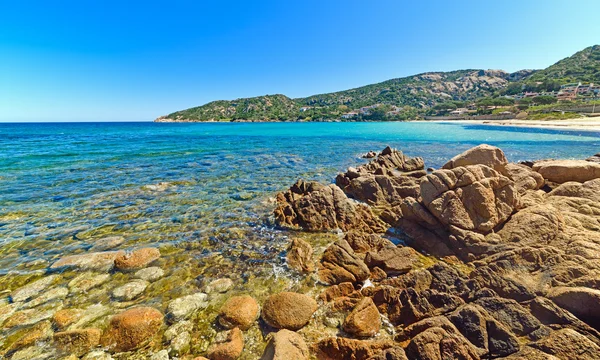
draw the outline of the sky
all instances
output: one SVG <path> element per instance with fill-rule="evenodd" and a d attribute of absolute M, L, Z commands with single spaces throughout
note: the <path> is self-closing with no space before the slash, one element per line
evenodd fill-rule
<path fill-rule="evenodd" d="M 253 1 L 166 1 L 60 0 L 54 1 L 0 0 L 0 122 L 43 121 L 151 121 L 159 116 L 212 101 L 280 93 L 294 98 L 336 91 L 429 71 L 445 71 L 469 68 L 500 69 L 511 71 L 528 68 L 544 68 L 586 47 L 600 43 L 597 16 L 600 12 L 600 0 L 418 1 L 387 0 Z"/>

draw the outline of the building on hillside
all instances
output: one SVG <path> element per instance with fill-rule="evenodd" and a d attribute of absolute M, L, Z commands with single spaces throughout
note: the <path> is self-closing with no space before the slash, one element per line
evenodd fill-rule
<path fill-rule="evenodd" d="M 451 115 L 462 115 L 468 113 L 468 109 L 466 108 L 457 108 L 457 109 L 450 112 Z"/>
<path fill-rule="evenodd" d="M 524 92 L 526 93 L 522 96 L 525 98 L 531 98 L 539 96 L 539 93 L 535 92 Z"/>
<path fill-rule="evenodd" d="M 312 108 L 310 107 L 301 107 L 300 110 L 300 112 L 304 112 Z"/>
<path fill-rule="evenodd" d="M 374 105 L 362 107 L 359 109 L 359 113 L 363 114 L 364 115 L 368 115 L 370 114 L 370 110 L 376 108 L 380 106 L 380 104 L 376 104 Z"/>
<path fill-rule="evenodd" d="M 341 117 L 345 119 L 349 119 L 357 116 L 358 114 L 359 113 L 352 111 L 354 112 L 350 112 L 342 115 Z"/>

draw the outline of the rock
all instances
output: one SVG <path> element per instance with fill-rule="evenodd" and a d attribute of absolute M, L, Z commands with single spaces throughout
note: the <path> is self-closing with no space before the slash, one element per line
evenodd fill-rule
<path fill-rule="evenodd" d="M 167 318 L 172 322 L 180 321 L 188 318 L 193 315 L 193 313 L 204 308 L 208 305 L 207 301 L 209 297 L 204 293 L 197 293 L 195 294 L 189 295 L 170 301 L 167 307 Z"/>
<path fill-rule="evenodd" d="M 48 290 L 24 304 L 23 304 L 22 308 L 32 308 L 53 301 L 63 299 L 68 296 L 69 290 L 65 287 L 56 287 Z"/>
<path fill-rule="evenodd" d="M 397 246 L 389 240 L 378 234 L 369 234 L 358 232 L 351 231 L 345 234 L 344 238 L 348 243 L 353 250 L 357 253 L 366 253 L 370 251 L 377 252 L 385 248 Z"/>
<path fill-rule="evenodd" d="M 586 161 L 594 162 L 596 163 L 600 163 L 600 153 L 598 153 L 586 159 Z"/>
<path fill-rule="evenodd" d="M 274 212 L 276 223 L 280 226 L 295 229 L 303 229 L 309 231 L 326 231 L 338 229 L 345 231 L 354 229 L 370 233 L 384 232 L 387 226 L 374 215 L 368 206 L 351 201 L 338 186 L 334 185 L 325 186 L 316 182 L 305 182 L 300 180 L 287 191 L 277 194 L 277 206 Z"/>
<path fill-rule="evenodd" d="M 455 334 L 448 333 L 445 329 L 438 327 L 431 327 L 412 338 L 406 349 L 406 354 L 409 359 L 471 359 L 476 360 L 480 359 L 476 348 L 465 339 Z"/>
<path fill-rule="evenodd" d="M 319 295 L 319 299 L 325 302 L 330 302 L 337 298 L 344 297 L 351 297 L 358 298 L 362 297 L 361 293 L 355 289 L 353 284 L 350 282 L 346 282 L 335 285 L 328 287 Z"/>
<path fill-rule="evenodd" d="M 155 267 L 150 267 L 141 269 L 135 272 L 134 277 L 150 282 L 153 282 L 163 277 L 164 275 L 164 271 L 159 267 L 153 266 Z"/>
<path fill-rule="evenodd" d="M 528 190 L 535 190 L 539 189 L 544 186 L 545 182 L 544 178 L 538 173 L 534 171 L 529 167 L 519 164 L 510 163 L 506 164 L 505 168 L 507 172 L 507 176 L 512 179 L 515 183 L 517 190 L 520 194 L 524 194 Z"/>
<path fill-rule="evenodd" d="M 109 272 L 114 266 L 114 262 L 116 258 L 125 254 L 125 251 L 109 251 L 105 252 L 94 252 L 75 255 L 66 256 L 53 263 L 50 267 L 50 270 L 60 270 L 73 269 L 86 271 L 87 270 L 102 272 Z"/>
<path fill-rule="evenodd" d="M 108 306 L 100 304 L 94 304 L 86 307 L 86 308 L 81 315 L 73 324 L 68 327 L 70 328 L 80 328 L 90 323 L 111 313 L 111 309 Z"/>
<path fill-rule="evenodd" d="M 287 260 L 289 267 L 298 271 L 307 273 L 314 271 L 314 265 L 312 257 L 313 255 L 313 250 L 311 245 L 307 242 L 299 238 L 294 238 L 288 250 L 287 255 Z"/>
<path fill-rule="evenodd" d="M 371 151 L 368 152 L 363 155 L 362 158 L 369 159 L 373 158 L 377 156 L 377 153 L 371 150 Z"/>
<path fill-rule="evenodd" d="M 583 287 L 555 287 L 548 292 L 547 297 L 557 304 L 593 327 L 600 330 L 600 290 Z"/>
<path fill-rule="evenodd" d="M 191 336 L 189 332 L 185 331 L 180 333 L 174 338 L 172 340 L 170 344 L 172 354 L 178 356 L 187 353 L 190 349 L 191 340 Z"/>
<path fill-rule="evenodd" d="M 358 337 L 370 337 L 374 336 L 379 332 L 381 325 L 381 321 L 379 312 L 372 299 L 368 297 L 361 300 L 346 318 L 343 325 L 343 329 L 348 333 L 352 334 Z"/>
<path fill-rule="evenodd" d="M 150 358 L 150 360 L 169 360 L 169 354 L 167 350 L 160 350 L 152 355 Z"/>
<path fill-rule="evenodd" d="M 370 273 L 369 269 L 362 259 L 356 255 L 348 243 L 344 240 L 339 240 L 328 247 L 322 257 L 319 270 L 319 279 L 323 282 L 331 285 L 346 282 L 360 282 L 368 279 Z"/>
<path fill-rule="evenodd" d="M 109 347 L 116 352 L 130 351 L 137 348 L 155 336 L 163 324 L 163 316 L 161 312 L 151 307 L 137 307 L 125 311 L 112 317 L 107 328 L 102 337 L 102 346 Z"/>
<path fill-rule="evenodd" d="M 94 240 L 94 245 L 88 250 L 92 252 L 97 251 L 103 251 L 115 248 L 123 244 L 125 241 L 124 237 L 120 236 L 112 236 L 103 238 Z"/>
<path fill-rule="evenodd" d="M 316 345 L 316 358 L 319 360 L 337 360 L 341 359 L 348 360 L 366 360 L 378 355 L 388 349 L 397 347 L 393 342 L 383 340 L 379 341 L 367 340 L 359 340 L 337 337 L 330 337 L 319 341 Z"/>
<path fill-rule="evenodd" d="M 86 292 L 93 288 L 101 285 L 106 282 L 110 279 L 110 274 L 96 274 L 87 272 L 78 276 L 71 280 L 68 284 L 69 291 L 73 294 L 77 294 L 81 293 Z"/>
<path fill-rule="evenodd" d="M 368 252 L 365 258 L 365 262 L 369 268 L 379 267 L 389 275 L 400 275 L 409 272 L 414 267 L 418 260 L 418 255 L 416 251 L 409 247 L 397 246 L 389 247 L 383 249 L 378 252 Z"/>
<path fill-rule="evenodd" d="M 561 359 L 569 360 L 588 359 L 600 359 L 600 346 L 590 340 L 576 331 L 571 329 L 559 329 L 561 330 L 554 331 L 546 338 L 538 342 L 531 345 L 533 347 L 543 351 L 548 354 L 554 355 Z"/>
<path fill-rule="evenodd" d="M 89 329 L 73 330 L 54 333 L 54 342 L 59 349 L 65 352 L 75 354 L 80 356 L 86 353 L 91 349 L 99 345 L 101 336 L 102 334 L 100 330 L 93 328 L 87 328 Z"/>
<path fill-rule="evenodd" d="M 460 229 L 475 231 L 481 233 L 487 233 L 506 221 L 516 208 L 518 201 L 518 195 L 513 181 L 485 165 L 473 165 L 465 167 L 458 167 L 451 170 L 438 170 L 426 176 L 421 183 L 421 194 L 423 203 L 432 214 L 445 226 L 454 226 Z"/>
<path fill-rule="evenodd" d="M 227 278 L 220 278 L 222 279 L 217 279 L 209 283 L 205 288 L 205 292 L 210 294 L 211 293 L 224 293 L 226 292 L 233 287 L 233 282 L 231 279 Z"/>
<path fill-rule="evenodd" d="M 261 358 L 261 360 L 286 360 L 290 359 L 299 360 L 309 360 L 309 350 L 302 336 L 297 333 L 283 328 L 276 333 L 269 334 L 267 341 L 267 345 Z"/>
<path fill-rule="evenodd" d="M 518 339 L 500 323 L 496 321 L 487 321 L 488 343 L 488 351 L 490 356 L 495 357 L 504 357 L 514 353 L 520 350 L 520 347 Z"/>
<path fill-rule="evenodd" d="M 520 336 L 527 335 L 540 327 L 541 323 L 515 300 L 492 297 L 487 298 L 481 298 L 476 300 L 475 303 L 481 306 L 496 320 L 503 324 L 512 332 Z"/>
<path fill-rule="evenodd" d="M 454 311 L 448 318 L 456 327 L 465 338 L 478 348 L 487 349 L 488 347 L 488 333 L 487 329 L 486 316 L 483 315 L 479 309 L 472 305 L 468 304 Z"/>
<path fill-rule="evenodd" d="M 103 351 L 100 350 L 96 351 L 92 351 L 85 355 L 82 359 L 83 360 L 113 360 L 112 356 L 111 355 Z"/>
<path fill-rule="evenodd" d="M 247 330 L 256 321 L 260 314 L 260 309 L 258 304 L 255 299 L 247 295 L 243 295 L 241 296 L 235 296 L 228 299 L 221 308 L 219 314 L 219 323 L 224 327 L 228 329 L 238 327 L 242 330 Z"/>
<path fill-rule="evenodd" d="M 473 165 L 485 165 L 503 174 L 505 173 L 505 167 L 508 163 L 508 162 L 502 150 L 496 147 L 485 144 L 481 144 L 462 153 L 452 158 L 452 159 L 442 166 L 443 169 L 451 169 Z"/>
<path fill-rule="evenodd" d="M 170 342 L 174 339 L 181 333 L 186 332 L 191 333 L 193 329 L 193 325 L 192 322 L 185 320 L 187 321 L 182 321 L 172 325 L 164 332 L 163 336 L 166 341 Z"/>
<path fill-rule="evenodd" d="M 262 313 L 262 318 L 269 326 L 280 329 L 298 330 L 307 324 L 315 311 L 317 310 L 317 304 L 315 300 L 305 295 L 291 292 L 282 292 L 268 297 L 263 306 Z"/>
<path fill-rule="evenodd" d="M 244 345 L 244 341 L 242 331 L 238 328 L 234 328 L 228 332 L 227 338 L 224 342 L 218 343 L 211 346 L 208 351 L 208 358 L 212 360 L 234 360 L 240 357 L 243 351 Z"/>
<path fill-rule="evenodd" d="M 408 360 L 405 353 L 404 349 L 400 347 L 394 347 L 385 350 L 382 352 L 376 355 L 369 358 L 368 360 Z"/>
<path fill-rule="evenodd" d="M 26 309 L 15 312 L 3 322 L 3 327 L 7 329 L 19 326 L 27 326 L 32 325 L 44 320 L 50 319 L 53 315 L 56 310 L 46 310 L 30 309 Z"/>
<path fill-rule="evenodd" d="M 595 179 L 600 178 L 600 164 L 583 160 L 554 160 L 550 161 L 545 161 L 537 162 L 533 165 L 533 169 L 542 175 L 546 179 L 552 182 L 561 184 L 566 182 L 573 181 L 581 183 Z"/>
<path fill-rule="evenodd" d="M 50 321 L 43 321 L 38 323 L 31 328 L 27 330 L 24 334 L 17 339 L 6 349 L 5 354 L 11 354 L 19 350 L 29 346 L 33 345 L 38 342 L 46 340 L 52 337 L 53 333 Z"/>
<path fill-rule="evenodd" d="M 115 288 L 112 292 L 112 297 L 119 301 L 129 301 L 137 297 L 142 294 L 149 284 L 146 280 L 134 280 L 119 287 Z"/>
<path fill-rule="evenodd" d="M 116 270 L 125 271 L 130 271 L 139 269 L 147 266 L 156 260 L 160 258 L 160 251 L 155 248 L 141 248 L 143 249 L 134 250 L 133 252 L 124 254 L 117 257 L 114 262 Z"/>
<path fill-rule="evenodd" d="M 59 279 L 59 275 L 50 275 L 27 285 L 21 287 L 15 290 L 11 294 L 11 298 L 12 302 L 22 302 L 30 299 L 39 295 L 43 291 L 52 285 Z"/>
<path fill-rule="evenodd" d="M 79 320 L 83 315 L 84 311 L 79 309 L 63 309 L 56 312 L 53 316 L 52 321 L 54 325 L 57 330 L 62 331 L 68 328 L 72 324 Z"/>

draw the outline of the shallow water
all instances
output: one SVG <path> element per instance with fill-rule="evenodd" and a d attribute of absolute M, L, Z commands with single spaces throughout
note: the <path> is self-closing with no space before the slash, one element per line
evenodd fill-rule
<path fill-rule="evenodd" d="M 121 248 L 129 249 L 146 245 L 158 246 L 163 254 L 160 266 L 168 272 L 167 280 L 158 281 L 136 302 L 148 304 L 161 304 L 174 297 L 192 292 L 204 282 L 221 277 L 234 278 L 237 292 L 250 291 L 258 297 L 274 290 L 309 285 L 311 278 L 301 282 L 287 281 L 283 256 L 290 233 L 272 228 L 270 217 L 276 192 L 286 189 L 299 178 L 332 182 L 337 173 L 365 161 L 359 156 L 370 150 L 379 151 L 388 145 L 401 149 L 408 155 L 423 157 L 427 167 L 438 167 L 453 156 L 474 145 L 486 143 L 501 147 L 511 161 L 551 158 L 585 158 L 600 151 L 600 133 L 546 130 L 478 125 L 415 123 L 266 123 L 247 124 L 81 123 L 77 124 L 0 124 L 0 294 L 41 275 L 48 265 L 64 255 L 85 252 L 100 238 L 113 235 L 125 236 L 126 242 Z M 65 306 L 84 306 L 91 303 L 110 303 L 105 286 L 83 298 L 68 298 Z M 331 235 L 311 235 L 313 244 L 326 245 Z M 127 276 L 113 274 L 110 287 L 128 280 Z M 75 275 L 64 273 L 66 281 Z"/>

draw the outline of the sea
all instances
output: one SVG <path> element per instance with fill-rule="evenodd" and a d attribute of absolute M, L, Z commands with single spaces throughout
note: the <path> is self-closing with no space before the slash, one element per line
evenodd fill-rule
<path fill-rule="evenodd" d="M 285 190 L 299 178 L 331 183 L 339 172 L 366 162 L 361 156 L 370 150 L 380 151 L 387 146 L 398 148 L 408 155 L 422 157 L 427 167 L 438 168 L 452 157 L 471 147 L 484 143 L 500 147 L 512 162 L 553 158 L 585 158 L 600 152 L 600 133 L 592 132 L 449 123 L 402 122 L 376 123 L 171 123 L 129 122 L 122 123 L 0 123 L 0 294 L 47 275 L 49 265 L 63 256 L 89 252 L 99 239 L 118 235 L 125 240 L 117 249 L 130 250 L 142 247 L 158 247 L 162 254 L 159 264 L 166 273 L 165 277 L 133 302 L 160 305 L 172 298 L 201 290 L 205 283 L 224 277 L 232 278 L 238 292 L 250 292 L 259 298 L 277 288 L 288 289 L 295 287 L 285 263 L 285 251 L 291 237 L 300 236 L 310 238 L 316 252 L 322 251 L 336 234 L 303 234 L 276 228 L 272 216 L 277 192 Z M 99 291 L 67 298 L 65 306 L 84 306 L 91 303 L 116 304 L 109 294 L 114 287 L 128 281 L 127 275 L 113 274 L 110 282 L 98 286 Z M 78 274 L 64 273 L 65 283 Z"/>

